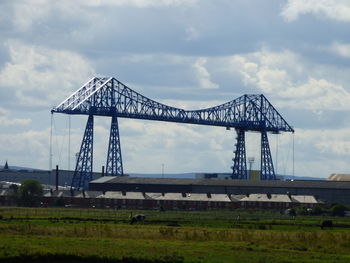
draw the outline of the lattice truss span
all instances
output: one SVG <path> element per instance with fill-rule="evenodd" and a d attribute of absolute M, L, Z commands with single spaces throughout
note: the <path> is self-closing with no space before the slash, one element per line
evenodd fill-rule
<path fill-rule="evenodd" d="M 110 175 L 123 176 L 123 170 L 117 117 L 172 122 L 185 123 L 233 128 L 237 131 L 237 139 L 232 178 L 237 179 L 247 179 L 244 132 L 249 131 L 257 131 L 262 133 L 262 165 L 260 179 L 275 179 L 271 155 L 266 133 L 294 132 L 293 128 L 289 125 L 263 94 L 245 95 L 228 102 L 211 108 L 196 110 L 186 110 L 169 106 L 150 99 L 134 91 L 115 78 L 94 77 L 50 112 L 55 113 L 76 114 L 92 116 L 107 116 L 112 117 L 111 132 L 107 157 L 107 171 Z M 92 172 L 92 164 L 87 166 L 83 156 L 91 156 L 86 153 L 86 149 L 94 149 L 88 145 L 83 145 L 91 143 L 88 136 L 84 136 L 78 161 L 76 168 L 75 174 L 82 177 L 79 184 L 72 185 L 73 188 L 86 188 L 86 182 L 90 177 L 85 175 Z M 76 170 L 85 168 L 85 171 Z"/>

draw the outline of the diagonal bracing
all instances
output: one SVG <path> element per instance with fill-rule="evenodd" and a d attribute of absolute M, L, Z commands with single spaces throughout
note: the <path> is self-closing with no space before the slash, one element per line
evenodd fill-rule
<path fill-rule="evenodd" d="M 122 159 L 119 134 L 118 121 L 116 116 L 113 116 L 111 122 L 110 136 L 108 150 L 107 158 L 106 171 L 106 175 L 109 176 L 123 176 L 123 170 Z"/>
<path fill-rule="evenodd" d="M 245 139 L 245 131 L 242 129 L 236 129 L 237 137 L 236 149 L 234 153 L 235 153 L 233 160 L 234 163 L 232 168 L 233 170 L 232 175 L 232 179 L 247 179 L 247 171 L 246 160 Z"/>
<path fill-rule="evenodd" d="M 72 181 L 71 189 L 78 190 L 84 190 L 88 189 L 88 182 L 92 181 L 93 161 L 93 119 L 94 121 L 93 115 L 89 115 L 85 130 L 84 135 L 78 157 L 75 170 Z"/>

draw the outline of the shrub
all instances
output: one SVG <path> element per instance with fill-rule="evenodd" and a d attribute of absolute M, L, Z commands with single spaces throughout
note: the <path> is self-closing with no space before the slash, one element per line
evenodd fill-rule
<path fill-rule="evenodd" d="M 320 215 L 324 213 L 324 211 L 320 206 L 316 206 L 314 207 L 313 207 L 311 212 L 313 216 L 314 215 Z"/>
<path fill-rule="evenodd" d="M 19 204 L 25 206 L 29 206 L 34 207 L 39 206 L 41 198 L 43 194 L 43 189 L 41 185 L 38 181 L 34 180 L 26 180 L 21 183 L 21 185 L 18 191 Z"/>
<path fill-rule="evenodd" d="M 308 215 L 309 214 L 307 209 L 308 208 L 304 206 L 300 206 L 299 208 L 298 206 L 297 213 L 297 214 L 302 215 Z"/>
<path fill-rule="evenodd" d="M 335 204 L 337 205 L 332 206 L 331 211 L 332 215 L 335 216 L 341 216 L 341 217 L 345 215 L 345 211 L 347 210 L 346 206 L 339 204 Z"/>
<path fill-rule="evenodd" d="M 58 197 L 55 201 L 55 206 L 64 207 L 65 205 L 64 198 L 62 196 Z"/>
<path fill-rule="evenodd" d="M 291 216 L 295 217 L 296 215 L 296 210 L 293 208 L 289 209 L 288 212 L 289 216 Z"/>

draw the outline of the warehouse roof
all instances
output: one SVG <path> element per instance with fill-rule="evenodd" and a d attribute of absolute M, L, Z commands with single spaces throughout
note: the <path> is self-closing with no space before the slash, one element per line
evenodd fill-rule
<path fill-rule="evenodd" d="M 334 174 L 336 173 L 332 174 L 327 178 L 327 180 L 336 181 L 350 181 L 350 174 Z"/>
<path fill-rule="evenodd" d="M 241 201 L 247 202 L 273 202 L 286 203 L 290 203 L 292 202 L 288 195 L 284 194 L 273 194 L 269 195 L 263 194 L 251 194 L 248 196 L 246 196 L 241 199 Z"/>
<path fill-rule="evenodd" d="M 293 202 L 304 203 L 313 204 L 311 203 L 315 204 L 319 203 L 314 196 L 310 195 L 291 195 L 291 198 Z"/>
<path fill-rule="evenodd" d="M 134 177 L 125 177 L 105 176 L 90 182 L 91 186 L 99 184 L 128 184 L 151 185 L 176 185 L 180 186 L 182 185 L 205 186 L 224 186 L 233 187 L 237 186 L 252 187 L 280 187 L 303 188 L 315 188 L 350 189 L 350 181 L 333 181 L 323 180 L 325 181 L 317 180 L 298 180 L 292 181 L 270 180 L 259 181 L 247 180 L 229 180 L 191 179 L 158 178 Z"/>
<path fill-rule="evenodd" d="M 109 191 L 102 194 L 101 194 L 96 198 L 101 198 L 118 199 L 128 199 L 137 200 L 141 200 L 145 199 L 145 197 L 143 193 L 139 192 L 123 192 L 119 191 L 113 192 Z"/>

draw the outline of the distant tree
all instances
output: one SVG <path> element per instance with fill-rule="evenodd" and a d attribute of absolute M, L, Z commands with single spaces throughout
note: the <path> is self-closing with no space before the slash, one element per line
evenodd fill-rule
<path fill-rule="evenodd" d="M 62 196 L 58 197 L 55 201 L 55 206 L 60 206 L 61 207 L 65 206 L 65 202 L 63 197 Z"/>
<path fill-rule="evenodd" d="M 293 208 L 289 209 L 288 212 L 289 216 L 295 217 L 296 215 L 296 210 Z"/>
<path fill-rule="evenodd" d="M 319 206 L 314 206 L 312 209 L 311 213 L 313 214 L 311 215 L 320 215 L 324 213 L 323 209 Z"/>
<path fill-rule="evenodd" d="M 339 204 L 335 204 L 337 205 L 332 206 L 331 211 L 332 215 L 335 216 L 344 216 L 345 214 L 346 209 L 347 211 L 347 207 L 343 205 Z"/>
<path fill-rule="evenodd" d="M 11 184 L 9 187 L 10 190 L 17 194 L 18 192 L 18 185 L 16 184 Z"/>
<path fill-rule="evenodd" d="M 43 189 L 41 185 L 38 181 L 34 180 L 26 180 L 22 182 L 21 181 L 21 186 L 19 188 L 18 192 L 18 196 L 19 204 L 23 206 L 28 206 L 32 207 L 39 206 L 41 199 L 43 195 Z"/>
<path fill-rule="evenodd" d="M 309 214 L 308 211 L 307 207 L 303 206 L 301 206 L 297 208 L 297 214 L 302 215 L 308 215 Z"/>

